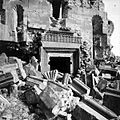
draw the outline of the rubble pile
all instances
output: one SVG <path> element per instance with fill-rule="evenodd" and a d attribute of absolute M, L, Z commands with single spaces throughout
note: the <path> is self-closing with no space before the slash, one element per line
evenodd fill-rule
<path fill-rule="evenodd" d="M 104 93 L 110 93 L 120 95 L 119 91 L 113 90 L 107 87 L 108 83 L 103 77 L 98 77 L 99 72 L 95 67 L 93 71 L 93 68 L 88 70 L 84 68 L 79 69 L 77 73 L 74 77 L 67 73 L 64 74 L 59 72 L 58 70 L 47 71 L 43 73 L 38 71 L 38 66 L 36 58 L 33 56 L 28 64 L 20 59 L 15 57 L 7 57 L 5 53 L 2 53 L 0 57 L 1 58 L 0 69 L 0 120 L 5 120 L 3 119 L 10 120 L 102 120 L 119 120 L 119 114 L 115 113 L 103 105 L 104 101 Z M 111 85 L 110 83 L 109 81 L 109 85 Z"/>
<path fill-rule="evenodd" d="M 18 98 L 13 95 L 8 96 L 10 97 L 6 96 L 6 97 L 3 95 L 5 99 L 9 102 L 9 106 L 5 106 L 3 110 L 1 110 L 0 115 L 1 119 L 5 120 L 3 119 L 10 120 L 30 120 L 34 119 L 34 114 L 29 114 L 29 110 L 27 106 L 21 102 Z M 2 105 L 1 107 L 3 107 Z"/>
<path fill-rule="evenodd" d="M 75 107 L 79 99 L 78 97 L 74 97 L 73 94 L 72 90 L 67 86 L 70 79 L 68 74 L 59 74 L 57 70 L 45 72 L 43 74 L 38 71 L 34 65 L 35 65 L 34 58 L 32 58 L 31 62 L 28 64 L 26 64 L 18 58 L 14 57 L 6 57 L 5 53 L 0 56 L 2 59 L 0 69 L 0 117 L 1 119 L 14 120 L 25 120 L 52 119 L 57 119 L 58 117 L 62 119 L 71 119 L 71 113 Z M 62 83 L 60 80 L 57 79 L 61 79 L 62 77 L 63 79 Z"/>

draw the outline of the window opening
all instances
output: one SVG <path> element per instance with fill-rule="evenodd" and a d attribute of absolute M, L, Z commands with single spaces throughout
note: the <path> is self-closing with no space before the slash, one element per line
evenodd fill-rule
<path fill-rule="evenodd" d="M 17 32 L 18 41 L 23 41 L 23 14 L 24 10 L 22 6 L 21 5 L 17 5 L 17 29 L 18 27 Z"/>

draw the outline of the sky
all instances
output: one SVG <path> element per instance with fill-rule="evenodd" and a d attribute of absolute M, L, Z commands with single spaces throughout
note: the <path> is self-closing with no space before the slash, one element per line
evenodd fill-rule
<path fill-rule="evenodd" d="M 103 0 L 103 1 L 105 5 L 105 13 L 106 11 L 108 15 L 108 19 L 110 19 L 114 24 L 114 29 L 113 33 L 111 37 L 111 43 L 113 46 L 112 52 L 117 56 L 120 56 L 120 0 Z"/>

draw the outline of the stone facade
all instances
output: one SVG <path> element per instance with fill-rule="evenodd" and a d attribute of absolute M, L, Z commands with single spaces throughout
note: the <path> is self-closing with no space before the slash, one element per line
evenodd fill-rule
<path fill-rule="evenodd" d="M 61 31 L 61 27 L 65 34 L 70 34 L 74 37 L 73 41 L 78 37 L 82 38 L 82 42 L 86 41 L 89 45 L 90 49 L 90 54 L 91 60 L 95 59 L 97 57 L 103 57 L 103 53 L 106 48 L 106 46 L 110 46 L 109 45 L 108 41 L 110 37 L 110 32 L 113 31 L 113 24 L 111 25 L 107 17 L 107 13 L 104 10 L 104 3 L 100 0 L 57 0 L 59 1 L 53 0 L 19 0 L 4 0 L 3 3 L 1 2 L 2 9 L 0 9 L 0 18 L 2 18 L 0 24 L 0 39 L 3 40 L 14 41 L 18 42 L 23 41 L 29 42 L 33 41 L 32 33 L 27 29 L 32 27 L 35 34 L 37 28 L 40 34 L 41 33 L 42 37 L 49 31 Z M 53 49 L 57 49 L 59 51 L 59 49 L 64 52 L 58 52 L 59 53 L 56 57 L 60 56 L 61 54 L 63 58 L 65 55 L 70 57 L 70 61 L 72 61 L 72 66 L 71 68 L 72 74 L 79 66 L 80 65 L 75 63 L 79 62 L 79 60 L 76 56 L 76 58 L 75 62 L 69 53 L 71 53 L 73 57 L 79 50 L 80 46 L 80 42 L 76 43 L 60 43 L 59 40 L 55 42 L 54 40 L 52 45 L 52 38 L 47 38 L 46 37 L 46 41 L 42 41 L 42 46 L 40 51 L 44 51 L 42 52 L 41 53 L 41 65 L 45 67 L 43 67 L 43 71 L 50 70 L 48 63 L 49 61 L 49 55 L 53 56 L 53 55 L 50 51 L 54 52 L 54 56 L 57 52 Z M 97 48 L 96 43 L 97 40 L 97 45 L 101 48 L 99 49 L 95 49 Z M 74 63 L 78 67 L 74 68 L 73 69 Z M 61 8 L 55 8 L 54 4 Z M 64 37 L 63 40 L 68 39 L 67 37 Z M 58 11 L 59 15 L 55 15 Z M 99 56 L 99 55 L 102 50 L 101 56 Z M 5 19 L 3 25 L 3 18 Z M 80 54 L 75 55 L 79 57 Z M 50 39 L 48 43 L 47 39 Z M 3 17 L 3 13 L 4 15 L 6 17 Z M 66 28 L 67 30 L 69 32 L 66 32 Z M 75 46 L 73 50 L 73 45 Z M 58 39 L 57 37 L 54 39 Z M 73 52 L 69 52 L 69 50 L 71 51 Z"/>
<path fill-rule="evenodd" d="M 106 38 L 102 36 L 105 36 L 106 33 L 106 37 L 108 33 L 107 31 L 108 29 L 108 21 L 107 14 L 108 13 L 104 12 L 104 5 L 100 0 L 96 1 L 93 5 L 87 3 L 86 7 L 85 4 L 83 3 L 84 5 L 80 6 L 80 4 L 76 4 L 79 2 L 76 0 L 77 3 L 71 3 L 70 7 L 71 7 L 69 11 L 68 9 L 68 17 L 66 22 L 66 26 L 68 26 L 74 29 L 74 30 L 78 29 L 76 30 L 80 31 L 82 37 L 82 41 L 87 41 L 91 46 L 91 50 L 93 53 L 93 39 L 97 37 L 94 37 L 99 35 L 99 39 L 101 39 L 101 41 L 107 41 L 107 37 Z M 100 24 L 102 24 L 101 29 L 102 29 L 101 33 L 95 33 L 95 34 L 93 33 L 95 28 L 94 26 L 95 26 L 99 27 L 99 25 L 97 26 L 98 22 L 97 24 L 98 21 L 94 24 L 94 19 L 96 19 L 96 21 L 98 16 L 99 18 L 98 20 L 100 19 L 103 21 Z M 95 31 L 100 31 L 99 29 Z M 91 57 L 97 57 L 95 56 L 97 55 L 93 56 Z M 97 5 L 97 4 L 101 4 L 102 5 Z"/>

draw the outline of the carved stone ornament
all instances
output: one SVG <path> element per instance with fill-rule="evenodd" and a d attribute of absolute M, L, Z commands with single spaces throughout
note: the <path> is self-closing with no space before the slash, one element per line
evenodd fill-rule
<path fill-rule="evenodd" d="M 105 10 L 104 9 L 104 4 L 102 0 L 96 0 L 93 5 L 92 7 L 97 9 L 101 11 Z"/>
<path fill-rule="evenodd" d="M 82 6 L 88 8 L 90 8 L 90 5 L 89 0 L 81 0 L 82 2 Z"/>

